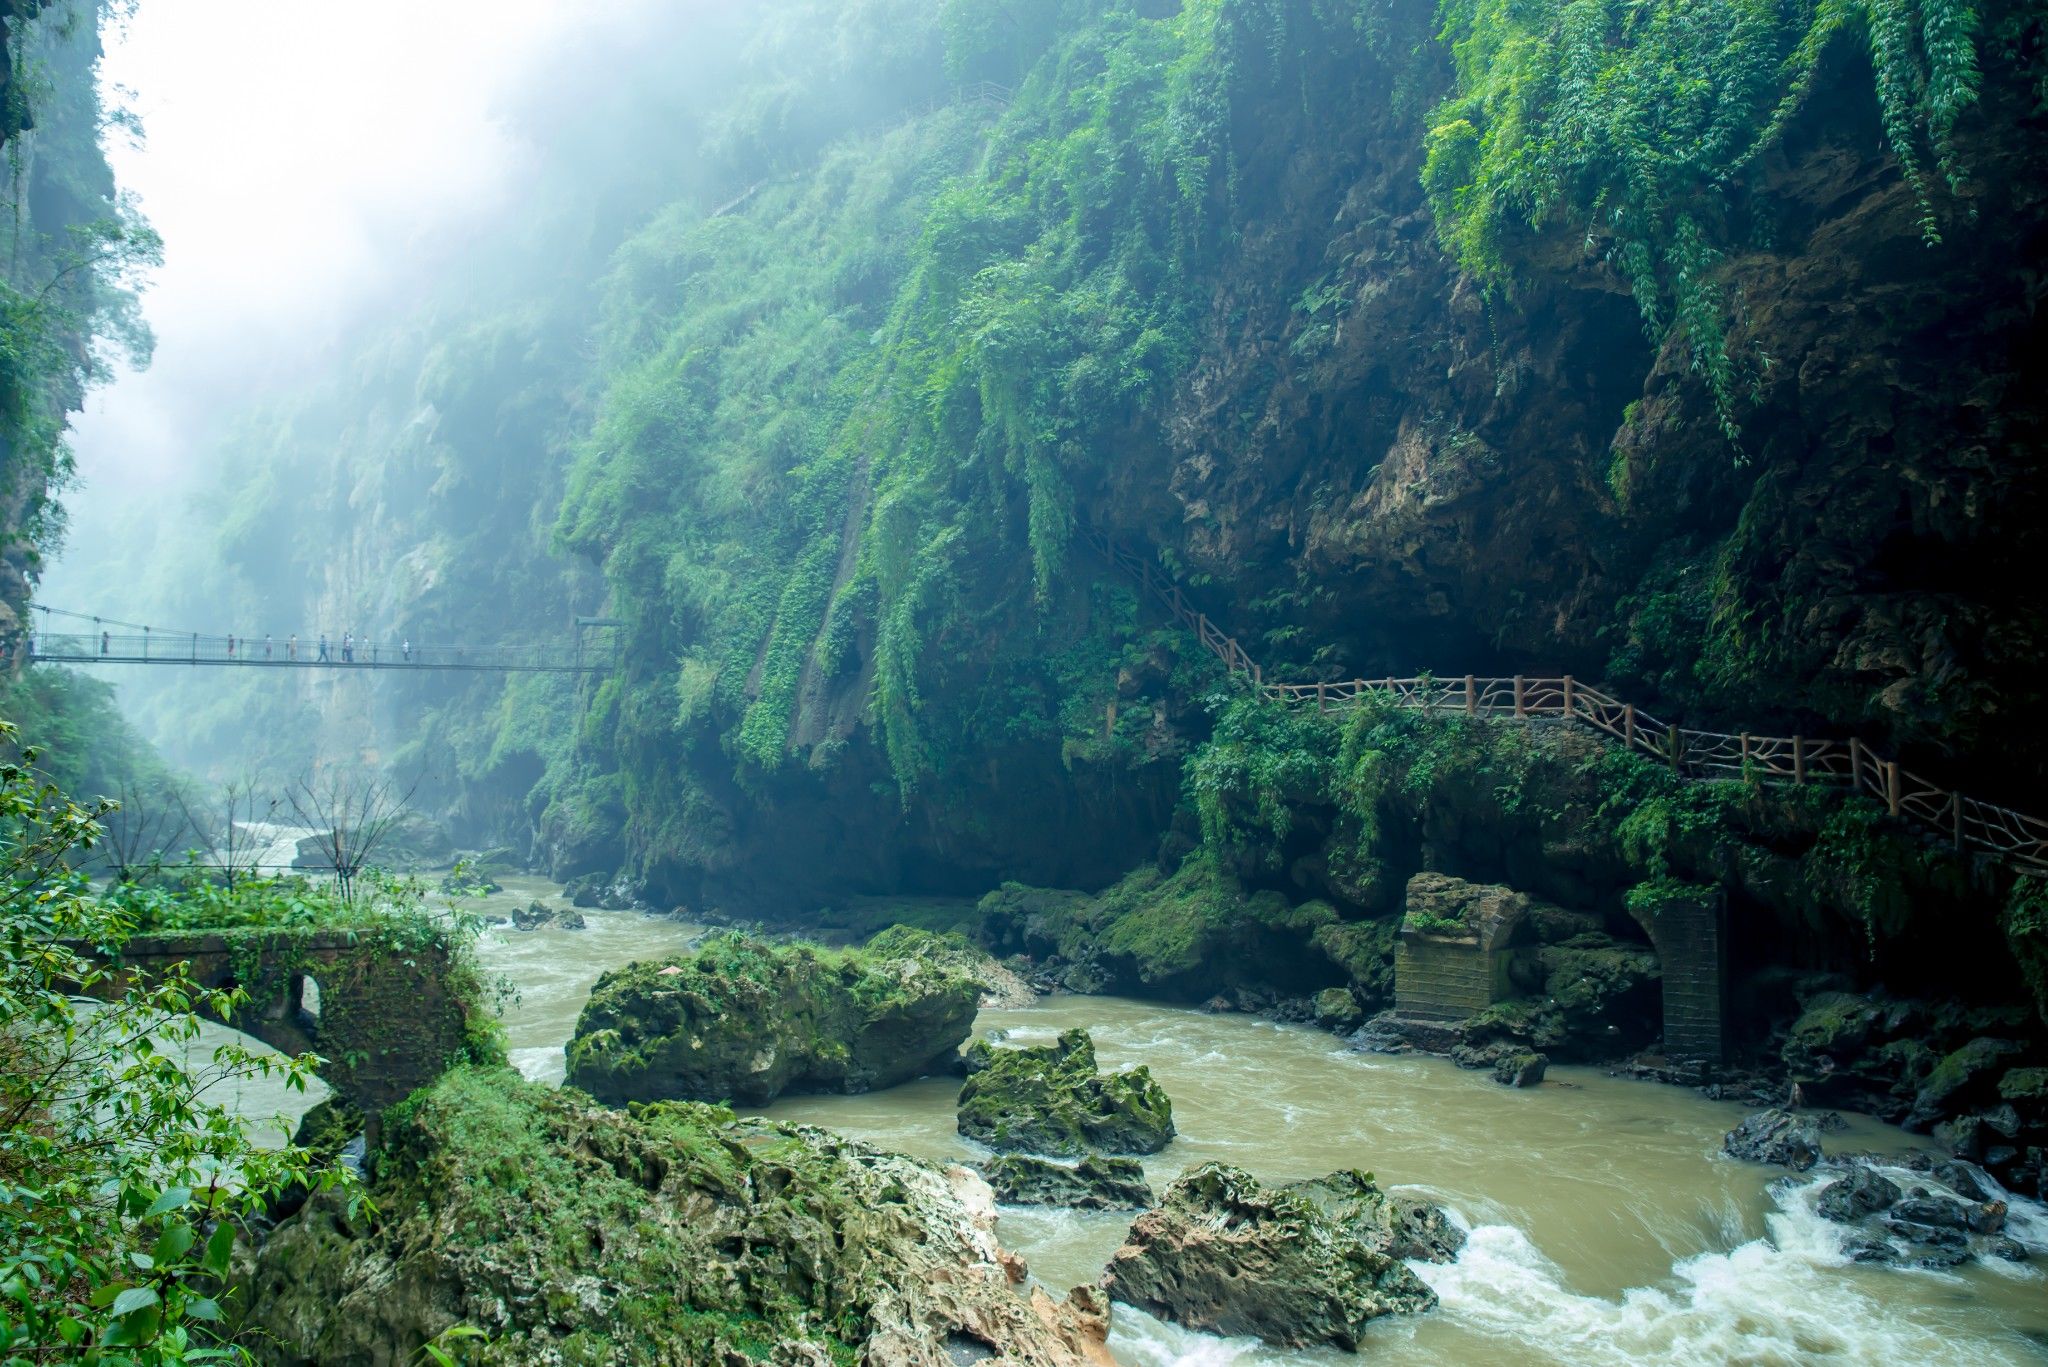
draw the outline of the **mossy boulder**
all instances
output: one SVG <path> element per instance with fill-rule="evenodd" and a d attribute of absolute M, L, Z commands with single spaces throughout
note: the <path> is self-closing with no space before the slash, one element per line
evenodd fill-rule
<path fill-rule="evenodd" d="M 2026 1051 L 2024 1045 L 2011 1040 L 1980 1037 L 1969 1041 L 1940 1060 L 1922 1083 L 1909 1113 L 1902 1123 L 1906 1129 L 1926 1131 L 1936 1123 L 1978 1102 L 1988 1102 L 1995 1094 L 1999 1079 L 2009 1062 Z"/>
<path fill-rule="evenodd" d="M 1000 1202 L 1022 1205 L 1040 1205 L 1099 1210 L 1141 1210 L 1152 1206 L 1154 1197 L 1141 1165 L 1134 1158 L 1089 1154 L 1071 1166 L 1029 1154 L 1000 1154 L 980 1169 Z"/>
<path fill-rule="evenodd" d="M 918 952 L 831 951 L 804 944 L 774 945 L 736 933 L 714 938 L 687 956 L 615 970 L 600 977 L 567 1048 L 569 1083 L 605 1101 L 702 1100 L 763 1104 L 788 1091 L 858 1092 L 883 1087 L 946 1068 L 971 1029 L 981 989 L 973 979 Z"/>
<path fill-rule="evenodd" d="M 1051 1046 L 1000 1049 L 980 1040 L 967 1053 L 968 1076 L 959 1095 L 958 1133 L 1001 1151 L 1077 1156 L 1090 1152 L 1145 1154 L 1161 1151 L 1175 1135 L 1170 1099 L 1143 1065 L 1107 1076 L 1099 1071 L 1092 1038 L 1083 1030 L 1068 1030 Z"/>
<path fill-rule="evenodd" d="M 1139 1217 L 1102 1276 L 1110 1297 L 1186 1327 L 1226 1336 L 1251 1335 L 1275 1345 L 1297 1347 L 1329 1345 L 1355 1353 L 1368 1323 L 1387 1314 L 1425 1311 L 1435 1306 L 1437 1297 L 1390 1249 L 1378 1217 L 1386 1202 L 1368 1200 L 1378 1190 L 1364 1174 L 1341 1174 L 1297 1187 L 1269 1187 L 1236 1167 L 1209 1162 L 1171 1184 L 1160 1206 Z"/>
<path fill-rule="evenodd" d="M 881 959 L 920 959 L 952 970 L 974 982 L 981 989 L 979 1004 L 985 1008 L 1010 1008 L 1033 1005 L 1040 995 L 1018 972 L 996 961 L 988 952 L 974 945 L 957 933 L 939 933 L 903 923 L 884 929 L 868 940 L 864 948 L 867 957 Z"/>
<path fill-rule="evenodd" d="M 1355 1029 L 1364 1021 L 1364 1014 L 1350 988 L 1337 987 L 1325 989 L 1313 998 L 1311 1007 L 1316 1024 L 1322 1028 L 1342 1033 Z"/>
<path fill-rule="evenodd" d="M 944 1363 L 951 1344 L 973 1342 L 994 1362 L 1049 1367 L 1100 1361 L 1106 1316 L 1097 1296 L 1019 1295 L 1024 1266 L 995 1242 L 993 1199 L 978 1176 L 865 1147 L 823 1130 L 736 1119 L 723 1108 L 675 1102 L 610 1111 L 573 1092 L 531 1085 L 509 1071 L 457 1069 L 389 1112 L 368 1190 L 379 1214 L 367 1219 L 337 1192 L 318 1196 L 266 1238 L 245 1281 L 252 1343 L 261 1363 L 367 1367 L 422 1361 L 421 1346 L 458 1324 L 488 1334 L 487 1361 L 519 1367 L 685 1367 L 729 1363 Z"/>

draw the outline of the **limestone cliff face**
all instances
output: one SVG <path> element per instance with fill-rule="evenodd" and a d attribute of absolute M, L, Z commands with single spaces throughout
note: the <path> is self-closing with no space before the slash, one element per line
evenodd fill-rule
<path fill-rule="evenodd" d="M 1208 351 L 1187 377 L 1163 433 L 1096 495 L 1105 521 L 1159 542 L 1217 581 L 1240 636 L 1295 623 L 1341 648 L 1337 667 L 1366 674 L 1536 667 L 1600 675 L 1682 715 L 1855 728 L 1926 759 L 1963 757 L 1992 784 L 2039 771 L 2048 737 L 2028 713 L 2047 624 L 2025 567 L 2040 559 L 2047 339 L 2040 263 L 2048 246 L 2048 122 L 2015 71 L 1993 64 L 1962 142 L 1967 181 L 1937 202 L 1943 241 L 1924 242 L 1915 197 L 1883 149 L 1868 72 L 1840 61 L 1734 213 L 1744 238 L 1728 247 L 1721 276 L 1732 306 L 1731 349 L 1748 380 L 1738 445 L 1724 438 L 1683 343 L 1652 349 L 1601 241 L 1568 224 L 1512 245 L 1518 288 L 1488 299 L 1437 247 L 1418 177 L 1422 102 L 1361 101 L 1340 142 L 1276 148 L 1269 212 L 1247 233 L 1236 271 L 1218 283 Z"/>

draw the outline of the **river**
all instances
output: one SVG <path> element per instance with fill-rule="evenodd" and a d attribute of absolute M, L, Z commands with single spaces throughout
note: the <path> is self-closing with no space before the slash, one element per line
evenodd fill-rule
<path fill-rule="evenodd" d="M 1358 1166 L 1447 1205 L 1471 1232 L 1464 1254 L 1451 1266 L 1416 1265 L 1443 1300 L 1435 1313 L 1379 1321 L 1363 1356 L 1400 1364 L 2044 1363 L 2048 1349 L 2048 1209 L 2016 1201 L 2011 1231 L 2037 1251 L 2034 1265 L 1979 1263 L 1949 1273 L 1861 1267 L 1840 1256 L 1840 1229 L 1812 1213 L 1821 1178 L 1789 1178 L 1721 1156 L 1720 1138 L 1745 1112 L 1681 1089 L 1611 1078 L 1592 1068 L 1553 1067 L 1543 1087 L 1517 1092 L 1435 1057 L 1358 1055 L 1318 1030 L 1114 998 L 1056 997 L 1030 1008 L 982 1012 L 977 1030 L 1004 1030 L 1015 1043 L 1044 1042 L 1073 1025 L 1090 1028 L 1105 1068 L 1145 1062 L 1173 1098 L 1179 1138 L 1145 1164 L 1156 1190 L 1192 1164 L 1217 1158 L 1277 1180 Z M 563 1046 L 594 980 L 607 967 L 686 949 L 703 927 L 632 912 L 585 911 L 586 930 L 486 931 L 479 955 L 519 991 L 504 1015 L 513 1062 L 528 1078 L 560 1082 Z M 761 1111 L 775 1119 L 824 1125 L 878 1145 L 942 1161 L 979 1156 L 954 1130 L 954 1080 L 930 1079 L 867 1095 L 787 1098 Z M 1097 1276 L 1129 1224 L 1124 1215 L 1004 1208 L 999 1234 L 1049 1287 L 1062 1289 Z M 1130 1367 L 1206 1364 L 1314 1366 L 1359 1360 L 1340 1353 L 1279 1350 L 1191 1333 L 1118 1305 L 1110 1347 Z M 1828 1136 L 1829 1149 L 1895 1151 L 1924 1142 L 1866 1118 L 1851 1117 L 1849 1131 Z M 560 900 L 556 884 L 514 876 L 481 909 L 500 917 L 534 899 Z"/>

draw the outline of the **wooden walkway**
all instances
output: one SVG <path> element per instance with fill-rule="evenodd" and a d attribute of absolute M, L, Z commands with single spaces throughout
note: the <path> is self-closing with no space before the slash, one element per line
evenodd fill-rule
<path fill-rule="evenodd" d="M 2048 871 L 2048 821 L 1949 790 L 1885 758 L 1859 741 L 1708 731 L 1681 727 L 1653 716 L 1571 676 L 1437 677 L 1428 675 L 1301 684 L 1270 683 L 1242 646 L 1189 604 L 1178 586 L 1148 558 L 1123 548 L 1095 529 L 1083 526 L 1083 538 L 1190 631 L 1238 677 L 1265 696 L 1285 704 L 1339 710 L 1370 697 L 1432 714 L 1566 722 L 1586 725 L 1688 778 L 1841 786 L 1876 799 L 1892 816 L 1911 821 L 1962 851 L 1989 853 L 2032 871 Z"/>

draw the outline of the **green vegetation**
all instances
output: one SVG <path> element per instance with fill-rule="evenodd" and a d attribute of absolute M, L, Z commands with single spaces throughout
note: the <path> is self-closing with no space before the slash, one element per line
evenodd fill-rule
<path fill-rule="evenodd" d="M 1851 44 L 1867 52 L 1886 143 L 1920 203 L 1922 236 L 1938 242 L 1941 218 L 1927 166 L 1950 188 L 1962 180 L 1951 139 L 1959 119 L 1978 98 L 1981 9 L 1967 0 L 1801 0 L 1793 4 L 1596 0 L 1447 0 L 1443 31 L 1456 59 L 1457 89 L 1432 115 L 1424 177 L 1443 243 L 1467 271 L 1498 286 L 1512 287 L 1518 268 L 1511 243 L 1519 227 L 1582 229 L 1629 283 L 1652 338 L 1679 335 L 1710 392 L 1725 434 L 1734 441 L 1742 364 L 1761 363 L 1731 355 L 1726 339 L 1728 307 L 1715 266 L 1740 229 L 1744 203 L 1739 191 L 1813 91 L 1822 66 Z"/>
<path fill-rule="evenodd" d="M 451 1324 L 491 1327 L 469 1360 L 494 1364 L 575 1364 L 579 1367 L 690 1367 L 704 1363 L 766 1362 L 798 1351 L 808 1360 L 854 1366 L 868 1345 L 933 1361 L 944 1355 L 945 1329 L 965 1321 L 998 1336 L 1023 1360 L 1052 1361 L 1051 1331 L 1020 1305 L 1002 1269 L 973 1244 L 973 1224 L 940 1170 L 818 1130 L 736 1118 L 726 1108 L 675 1101 L 612 1111 L 573 1091 L 536 1086 L 503 1069 L 457 1069 L 391 1111 L 369 1190 L 384 1215 L 374 1222 L 354 1222 L 335 1200 L 318 1197 L 267 1241 L 250 1280 L 263 1329 L 303 1361 L 402 1361 Z"/>
<path fill-rule="evenodd" d="M 262 1145 L 248 1123 L 215 1098 L 243 1079 L 271 1077 L 301 1091 L 318 1060 L 255 1052 L 231 1042 L 206 1050 L 199 1045 L 201 1017 L 230 1018 L 250 1000 L 244 990 L 205 991 L 180 966 L 142 983 L 130 980 L 68 945 L 120 946 L 135 930 L 133 911 L 119 900 L 96 897 L 64 872 L 67 860 L 93 843 L 104 806 L 82 807 L 36 777 L 32 749 L 17 763 L 0 764 L 0 1115 L 0 1358 L 11 1364 L 60 1360 L 144 1367 L 247 1358 L 233 1343 L 244 1306 L 229 1290 L 228 1273 L 241 1222 L 285 1186 L 330 1188 L 342 1181 L 338 1171 L 313 1172 L 305 1150 Z M 14 728 L 0 723 L 0 734 L 11 746 Z"/>

